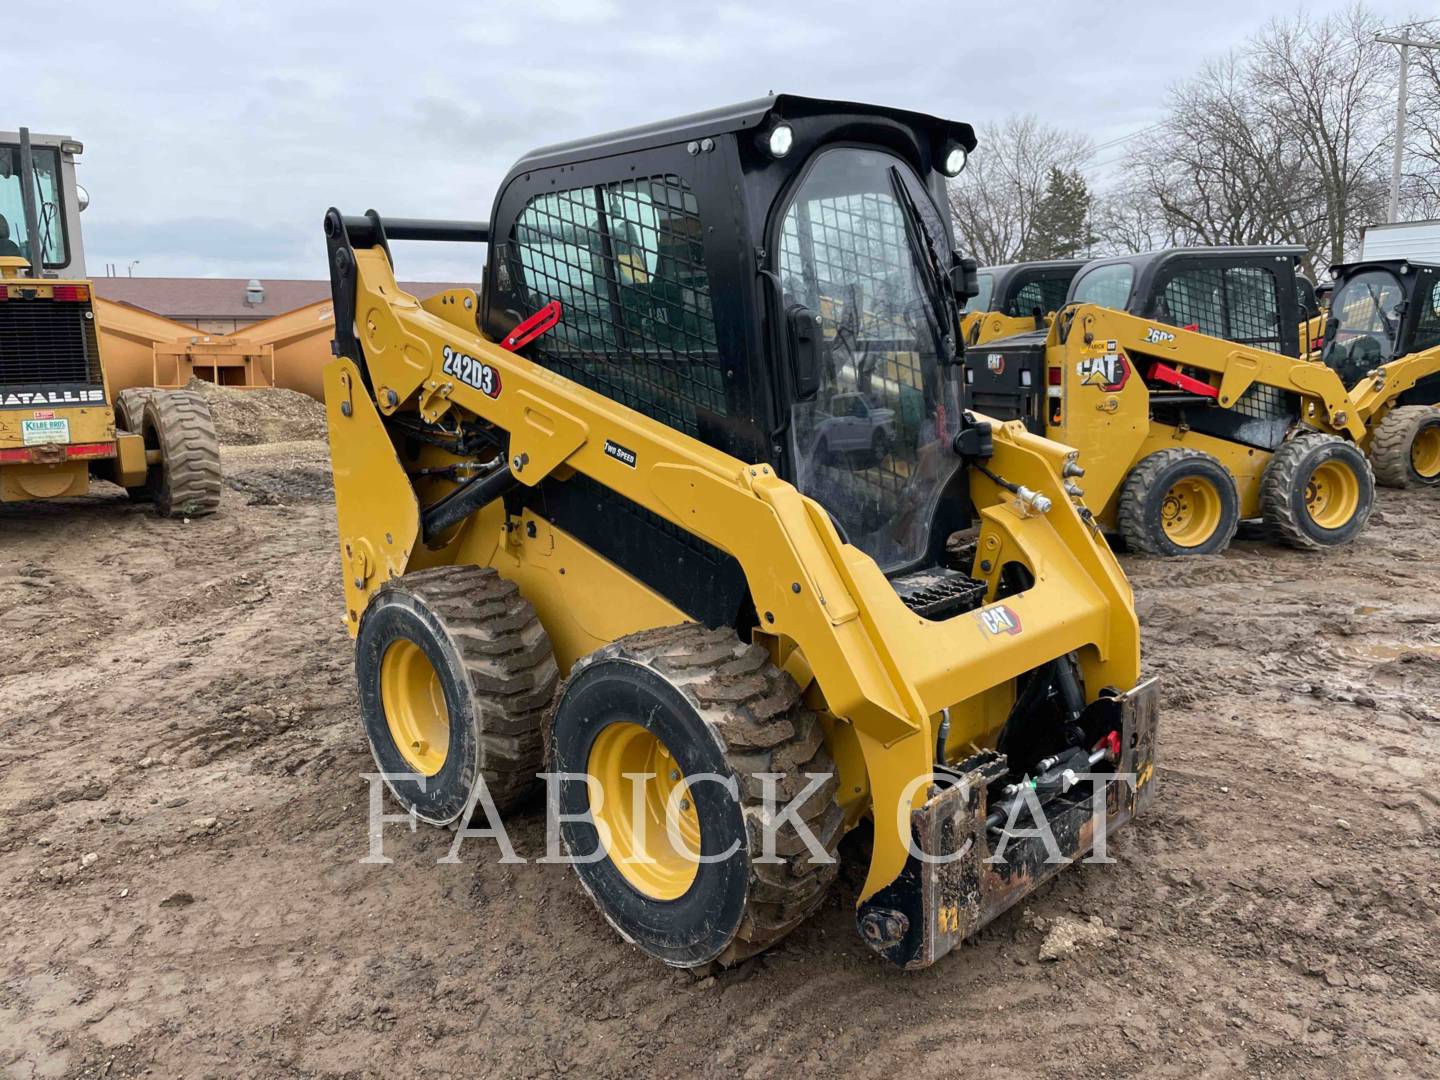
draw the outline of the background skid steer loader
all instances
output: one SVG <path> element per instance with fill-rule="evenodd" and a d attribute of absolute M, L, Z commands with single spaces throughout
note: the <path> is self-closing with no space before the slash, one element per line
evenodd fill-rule
<path fill-rule="evenodd" d="M 1366 456 L 1380 416 L 1421 370 L 1417 362 L 1383 367 L 1350 388 L 1335 370 L 1302 356 L 1302 289 L 1295 267 L 1304 249 L 1290 247 L 1177 249 L 1095 261 L 1074 278 L 1065 308 L 1047 331 L 990 341 L 968 357 L 966 379 L 976 406 L 996 416 L 1022 417 L 1030 428 L 1079 449 L 1087 467 L 1086 487 L 1103 526 L 1122 534 L 1132 549 L 1163 555 L 1206 554 L 1225 549 L 1242 519 L 1261 518 L 1276 541 L 1305 549 L 1348 543 L 1362 530 L 1373 505 L 1374 476 Z"/>
<path fill-rule="evenodd" d="M 1082 259 L 1064 259 L 1026 262 L 981 268 L 977 272 L 978 293 L 968 300 L 962 315 L 962 333 L 966 346 L 978 345 L 995 339 L 1045 328 L 1050 317 L 1064 305 L 1071 281 L 1088 260 Z"/>
<path fill-rule="evenodd" d="M 1397 488 L 1440 485 L 1440 378 L 1440 266 L 1397 260 L 1360 262 L 1332 267 L 1334 286 L 1320 357 L 1348 385 L 1370 433 L 1368 447 L 1378 483 Z"/>
<path fill-rule="evenodd" d="M 531 153 L 509 173 L 487 225 L 326 215 L 338 340 L 325 379 L 347 604 L 365 732 L 395 797 L 432 824 L 461 821 L 480 780 L 502 809 L 533 789 L 547 746 L 568 849 L 583 857 L 606 835 L 606 857 L 575 867 L 594 903 L 628 940 L 672 966 L 735 962 L 771 945 L 816 909 L 832 880 L 840 836 L 859 827 L 874 833 L 857 922 L 872 949 L 902 966 L 926 966 L 1093 846 L 1096 827 L 1125 823 L 1154 793 L 1155 685 L 1138 683 L 1138 632 L 1130 590 L 1109 549 L 1062 486 L 1075 455 L 1012 424 L 996 425 L 961 409 L 957 303 L 973 284 L 973 268 L 952 251 L 941 174 L 975 144 L 970 126 L 872 106 L 781 96 Z M 395 285 L 393 241 L 488 240 L 484 285 L 418 302 Z M 892 435 L 878 450 L 821 454 L 827 430 L 857 395 L 891 414 Z M 792 799 L 817 848 L 786 818 L 766 856 L 766 789 Z M 1057 847 L 1005 831 L 1013 812 L 1026 824 L 1042 804 Z M 1099 815 L 1076 773 L 1099 771 Z"/>

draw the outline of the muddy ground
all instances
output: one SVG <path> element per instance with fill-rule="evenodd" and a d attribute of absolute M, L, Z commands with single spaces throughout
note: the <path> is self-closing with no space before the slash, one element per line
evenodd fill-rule
<path fill-rule="evenodd" d="M 1440 1075 L 1440 629 L 1440 493 L 1383 493 L 1373 526 L 1356 548 L 1319 555 L 1290 554 L 1243 538 L 1227 555 L 1181 562 L 1127 559 L 1145 625 L 1147 666 L 1166 680 L 1160 796 L 1152 812 L 1110 843 L 1118 864 L 1070 871 L 930 970 L 905 975 L 874 959 L 853 932 L 852 897 L 839 888 L 816 918 L 765 957 L 706 981 L 658 967 L 615 938 L 562 865 L 500 866 L 475 844 L 461 865 L 437 866 L 450 834 L 388 829 L 389 865 L 365 865 L 368 754 L 358 725 L 340 597 L 325 446 L 315 441 L 228 447 L 223 512 L 190 524 L 158 520 L 116 492 L 64 503 L 0 508 L 0 1066 L 9 1076 L 668 1075 L 947 1075 L 992 1069 L 1014 1075 Z M 1056 920 L 1087 927 L 1100 944 L 1053 961 L 1039 959 Z M 540 805 L 510 820 L 521 854 L 544 850 Z"/>

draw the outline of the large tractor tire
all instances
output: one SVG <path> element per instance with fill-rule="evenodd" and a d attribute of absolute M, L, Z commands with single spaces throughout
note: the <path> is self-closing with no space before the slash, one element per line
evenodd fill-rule
<path fill-rule="evenodd" d="M 819 720 L 802 704 L 796 683 L 773 665 L 764 647 L 743 644 L 733 632 L 684 624 L 630 635 L 579 661 L 558 696 L 550 727 L 551 768 L 560 775 L 561 834 L 586 891 L 608 921 L 649 955 L 678 968 L 733 964 L 776 943 L 817 909 L 837 872 L 836 854 L 844 819 L 835 797 L 838 781 Z M 813 773 L 825 777 L 796 808 L 824 858 L 817 857 L 790 820 L 774 832 L 772 858 L 765 862 L 764 774 L 775 774 L 776 813 L 805 791 Z"/>
<path fill-rule="evenodd" d="M 1357 447 L 1340 437 L 1319 433 L 1306 433 L 1292 437 L 1275 452 L 1261 479 L 1261 515 L 1272 539 L 1287 546 L 1310 550 L 1345 544 L 1354 540 L 1364 529 L 1374 507 L 1375 481 L 1369 461 Z"/>
<path fill-rule="evenodd" d="M 358 629 L 355 661 L 362 720 L 376 765 L 398 801 L 421 820 L 441 827 L 458 822 L 481 779 L 497 810 L 504 811 L 536 789 L 543 760 L 543 717 L 553 698 L 559 675 L 551 644 L 530 603 L 492 568 L 446 566 L 406 574 L 383 584 L 367 604 Z"/>
<path fill-rule="evenodd" d="M 1382 420 L 1375 433 L 1371 447 L 1371 460 L 1376 481 L 1381 485 L 1398 488 L 1440 485 L 1440 408 L 1424 405 L 1395 407 Z"/>
<path fill-rule="evenodd" d="M 115 406 L 115 418 L 117 427 L 130 434 L 141 434 L 143 430 L 143 416 L 145 404 L 158 393 L 163 392 L 155 388 L 143 387 L 132 387 L 121 391 L 117 396 Z"/>
<path fill-rule="evenodd" d="M 1239 525 L 1239 499 L 1234 479 L 1215 457 L 1192 449 L 1170 448 L 1147 455 L 1129 474 L 1122 489 L 1118 510 L 1118 525 L 1130 551 L 1162 556 L 1217 554 L 1228 547 Z"/>
<path fill-rule="evenodd" d="M 159 450 L 159 461 L 149 467 L 142 497 L 154 502 L 156 512 L 165 517 L 197 517 L 209 515 L 217 510 L 221 492 L 221 469 L 218 439 L 208 404 L 202 396 L 190 391 L 157 391 L 144 402 L 142 424 L 146 450 Z"/>

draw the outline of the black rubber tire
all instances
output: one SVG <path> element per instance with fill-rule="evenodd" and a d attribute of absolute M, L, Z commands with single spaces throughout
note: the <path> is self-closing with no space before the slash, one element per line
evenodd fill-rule
<path fill-rule="evenodd" d="M 120 391 L 115 400 L 115 421 L 117 430 L 136 435 L 143 435 L 143 416 L 145 403 L 159 391 L 155 388 L 141 387 L 133 387 Z M 148 482 L 125 489 L 132 501 L 139 502 L 151 502 L 152 492 Z"/>
<path fill-rule="evenodd" d="M 1266 531 L 1274 542 L 1302 550 L 1316 550 L 1350 543 L 1364 530 L 1375 504 L 1375 482 L 1369 461 L 1355 445 L 1337 436 L 1308 431 L 1294 436 L 1278 448 L 1267 465 L 1261 480 L 1261 509 Z M 1313 519 L 1306 506 L 1306 489 L 1317 467 L 1331 460 L 1338 460 L 1351 470 L 1359 484 L 1357 508 L 1345 524 L 1335 528 L 1324 528 Z"/>
<path fill-rule="evenodd" d="M 150 387 L 132 387 L 121 391 L 117 396 L 115 404 L 115 419 L 117 428 L 132 434 L 142 434 L 144 405 L 160 390 Z"/>
<path fill-rule="evenodd" d="M 675 900 L 657 900 L 637 891 L 608 858 L 574 865 L 583 885 L 607 921 L 648 954 L 674 967 L 693 968 L 712 962 L 728 967 L 775 944 L 819 907 L 838 870 L 838 862 L 811 861 L 809 847 L 788 824 L 776 834 L 777 863 L 758 863 L 763 851 L 761 772 L 782 774 L 777 788 L 783 799 L 794 799 L 810 782 L 807 773 L 827 774 L 829 779 L 803 802 L 799 814 L 833 861 L 843 830 L 843 816 L 835 798 L 838 781 L 817 717 L 802 705 L 795 681 L 774 666 L 763 646 L 742 644 L 731 630 L 710 630 L 692 623 L 630 635 L 579 661 L 559 693 L 549 726 L 550 763 L 553 771 L 585 774 L 595 737 L 611 723 L 639 722 L 660 737 L 687 777 L 708 773 L 734 778 L 738 801 L 718 782 L 697 783 L 690 791 L 699 818 L 702 854 L 721 854 L 735 846 L 732 857 L 701 865 L 687 891 Z M 598 850 L 597 832 L 587 821 L 561 821 L 561 836 L 571 854 L 581 858 Z M 557 785 L 562 814 L 585 815 L 590 806 L 585 782 L 567 779 Z"/>
<path fill-rule="evenodd" d="M 1239 526 L 1239 498 L 1233 477 L 1220 461 L 1209 454 L 1186 448 L 1170 448 L 1147 455 L 1128 475 L 1121 491 L 1117 516 L 1119 529 L 1130 551 L 1166 557 L 1213 554 L 1224 551 L 1232 541 Z M 1179 480 L 1190 476 L 1199 477 L 1211 483 L 1220 497 L 1220 517 L 1214 530 L 1204 542 L 1191 546 L 1178 545 L 1166 534 L 1163 524 L 1163 511 L 1166 495 Z"/>
<path fill-rule="evenodd" d="M 375 763 L 396 799 L 421 820 L 440 827 L 457 822 L 481 777 L 498 811 L 505 811 L 536 789 L 543 760 L 543 721 L 554 695 L 559 676 L 550 641 L 533 608 L 514 583 L 500 577 L 493 568 L 459 565 L 416 571 L 388 581 L 370 598 L 357 631 L 355 666 L 362 721 Z M 388 647 L 401 638 L 413 642 L 424 652 L 442 685 L 449 721 L 449 744 L 441 771 L 422 780 L 400 779 L 413 770 L 393 741 L 381 697 L 381 662 Z"/>
<path fill-rule="evenodd" d="M 1415 470 L 1412 451 L 1416 439 L 1422 432 L 1440 428 L 1440 408 L 1424 405 L 1394 407 L 1382 420 L 1376 430 L 1371 445 L 1370 457 L 1376 482 L 1381 485 L 1394 488 L 1408 488 L 1440 485 L 1440 473 L 1427 477 Z"/>
<path fill-rule="evenodd" d="M 218 439 L 208 404 L 202 396 L 191 391 L 157 391 L 144 404 L 142 424 L 146 448 L 160 450 L 160 461 L 148 469 L 146 488 L 158 514 L 165 517 L 200 517 L 214 513 L 219 504 L 221 492 L 221 468 Z"/>

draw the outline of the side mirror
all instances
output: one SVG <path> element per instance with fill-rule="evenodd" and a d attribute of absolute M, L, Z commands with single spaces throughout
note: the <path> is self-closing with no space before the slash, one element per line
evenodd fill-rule
<path fill-rule="evenodd" d="M 821 374 L 823 331 L 820 315 L 803 305 L 793 303 L 786 310 L 788 350 L 793 387 L 796 401 L 812 400 L 818 392 Z"/>
<path fill-rule="evenodd" d="M 956 254 L 951 270 L 951 283 L 954 294 L 961 304 L 980 293 L 978 278 L 978 262 L 974 259 Z"/>

